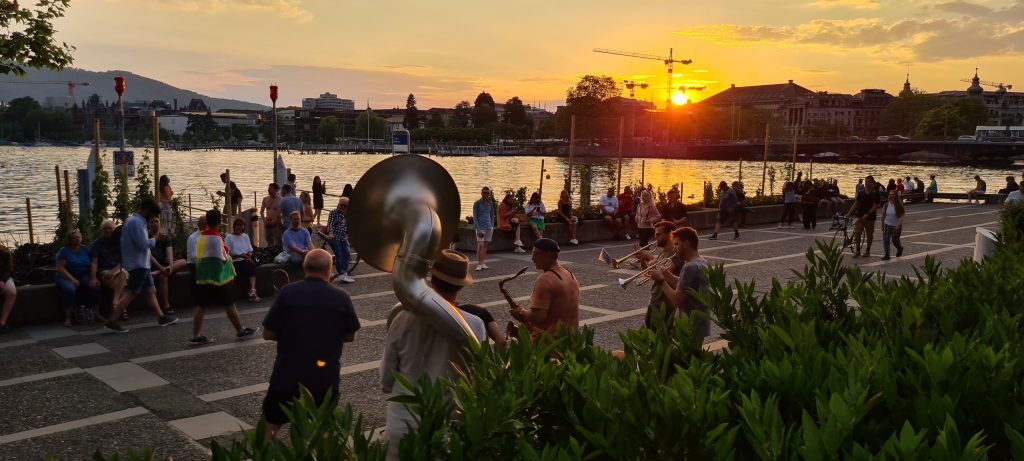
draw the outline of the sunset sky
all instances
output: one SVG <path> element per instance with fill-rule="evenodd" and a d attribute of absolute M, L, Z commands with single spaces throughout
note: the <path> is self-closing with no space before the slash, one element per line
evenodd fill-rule
<path fill-rule="evenodd" d="M 1024 2 L 992 1 L 965 2 L 841 0 L 692 2 L 688 1 L 520 0 L 501 2 L 484 0 L 386 1 L 319 0 L 73 0 L 67 16 L 58 23 L 59 38 L 77 47 L 74 66 L 90 70 L 127 70 L 204 94 L 270 104 L 266 88 L 272 81 L 281 85 L 279 104 L 290 105 L 326 90 L 374 107 L 403 106 L 409 92 L 416 94 L 420 108 L 451 106 L 461 100 L 472 101 L 481 90 L 490 92 L 499 103 L 515 95 L 528 103 L 544 103 L 551 111 L 564 100 L 565 90 L 584 74 L 604 74 L 651 83 L 656 89 L 653 98 L 661 105 L 665 98 L 665 70 L 662 62 L 593 53 L 594 47 L 662 55 L 672 46 L 678 58 L 693 59 L 693 65 L 676 67 L 676 84 L 707 85 L 707 91 L 688 95 L 697 101 L 731 85 L 783 83 L 790 78 L 809 89 L 853 93 L 862 88 L 881 88 L 898 93 L 909 67 L 913 85 L 928 91 L 967 88 L 959 79 L 970 77 L 978 64 L 982 79 L 1010 83 L 1024 75 Z M 638 98 L 651 99 L 650 89 L 638 93 Z"/>

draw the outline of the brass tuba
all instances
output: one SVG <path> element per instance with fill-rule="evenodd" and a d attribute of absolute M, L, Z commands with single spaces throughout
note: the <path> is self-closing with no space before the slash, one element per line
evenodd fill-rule
<path fill-rule="evenodd" d="M 402 306 L 418 314 L 445 336 L 461 344 L 478 343 L 477 339 L 460 311 L 430 288 L 427 281 L 434 257 L 452 241 L 459 223 L 460 201 L 457 187 L 449 173 L 439 164 L 425 157 L 414 155 L 403 155 L 389 158 L 374 165 L 359 179 L 352 192 L 347 222 L 350 240 L 363 261 L 379 270 L 393 273 L 393 288 Z M 397 305 L 388 315 L 388 326 L 401 307 Z"/>

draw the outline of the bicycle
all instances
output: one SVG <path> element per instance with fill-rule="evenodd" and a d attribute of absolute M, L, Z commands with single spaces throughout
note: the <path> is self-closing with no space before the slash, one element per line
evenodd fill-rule
<path fill-rule="evenodd" d="M 836 230 L 831 241 L 838 244 L 841 252 L 848 248 L 852 254 L 856 251 L 853 239 L 849 232 L 850 224 L 853 218 L 846 216 L 841 216 L 837 214 L 833 218 L 833 226 Z"/>
<path fill-rule="evenodd" d="M 314 246 L 317 248 L 323 249 L 333 254 L 333 250 L 330 245 L 328 237 L 326 233 L 326 226 L 314 229 L 311 235 L 311 240 Z M 351 275 L 354 271 L 361 261 L 358 254 L 350 244 L 350 261 L 347 273 Z M 335 264 L 337 263 L 335 255 Z"/>

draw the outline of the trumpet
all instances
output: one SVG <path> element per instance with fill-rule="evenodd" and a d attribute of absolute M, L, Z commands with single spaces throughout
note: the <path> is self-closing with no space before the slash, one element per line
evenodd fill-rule
<path fill-rule="evenodd" d="M 620 266 L 634 264 L 639 260 L 636 255 L 651 248 L 656 245 L 655 241 L 619 259 L 611 259 L 607 252 L 603 248 L 598 256 L 598 261 L 602 262 L 606 264 L 610 264 L 613 268 L 618 269 Z"/>
<path fill-rule="evenodd" d="M 619 278 L 618 281 L 620 287 L 626 289 L 631 283 L 635 286 L 641 286 L 651 280 L 651 272 L 665 268 L 671 267 L 672 262 L 670 257 L 660 258 L 653 263 L 647 268 L 636 274 L 627 278 Z"/>

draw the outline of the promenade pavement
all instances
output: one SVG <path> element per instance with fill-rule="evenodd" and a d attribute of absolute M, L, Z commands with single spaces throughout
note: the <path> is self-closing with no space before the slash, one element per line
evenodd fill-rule
<path fill-rule="evenodd" d="M 256 426 L 275 354 L 275 344 L 258 339 L 237 341 L 222 312 L 210 311 L 205 330 L 217 342 L 203 347 L 189 347 L 191 311 L 179 310 L 180 324 L 157 329 L 153 319 L 140 311 L 129 323 L 131 333 L 115 336 L 98 327 L 63 328 L 59 325 L 24 326 L 0 337 L 0 404 L 5 416 L 0 419 L 0 460 L 40 459 L 49 453 L 60 459 L 87 459 L 98 449 L 108 453 L 153 446 L 159 459 L 191 460 L 208 459 L 210 442 L 236 438 L 240 429 Z M 902 258 L 882 262 L 881 230 L 876 228 L 872 259 L 846 259 L 847 263 L 891 277 L 914 276 L 913 268 L 930 254 L 947 267 L 972 256 L 976 227 L 997 228 L 1000 208 L 995 206 L 938 203 L 909 206 L 903 234 L 906 251 Z M 384 342 L 386 313 L 396 301 L 389 275 L 361 265 L 355 275 L 357 283 L 343 286 L 351 294 L 363 326 L 353 343 L 346 345 L 342 356 L 341 405 L 350 404 L 362 414 L 370 427 L 383 427 L 384 395 L 380 392 L 378 368 Z M 628 254 L 633 242 L 615 241 L 563 247 L 561 259 L 581 282 L 581 322 L 595 330 L 595 341 L 604 348 L 620 348 L 619 332 L 641 326 L 649 292 L 648 286 L 623 290 L 615 281 L 634 272 L 630 270 L 613 270 L 595 260 L 603 247 L 615 258 Z M 724 240 L 709 241 L 702 231 L 701 252 L 711 263 L 724 263 L 729 279 L 754 280 L 763 290 L 773 277 L 783 280 L 793 277 L 791 269 L 801 269 L 815 240 L 830 240 L 829 221 L 820 221 L 817 230 L 776 229 L 774 225 L 744 229 L 740 241 L 723 231 Z M 488 308 L 503 327 L 508 319 L 507 305 L 497 288 L 497 281 L 530 264 L 529 255 L 502 252 L 488 255 L 489 271 L 473 272 L 477 282 L 460 296 L 461 303 L 476 303 Z M 273 300 L 269 299 L 259 304 L 239 304 L 244 325 L 259 325 Z M 538 272 L 532 270 L 506 286 L 513 296 L 527 298 Z"/>

